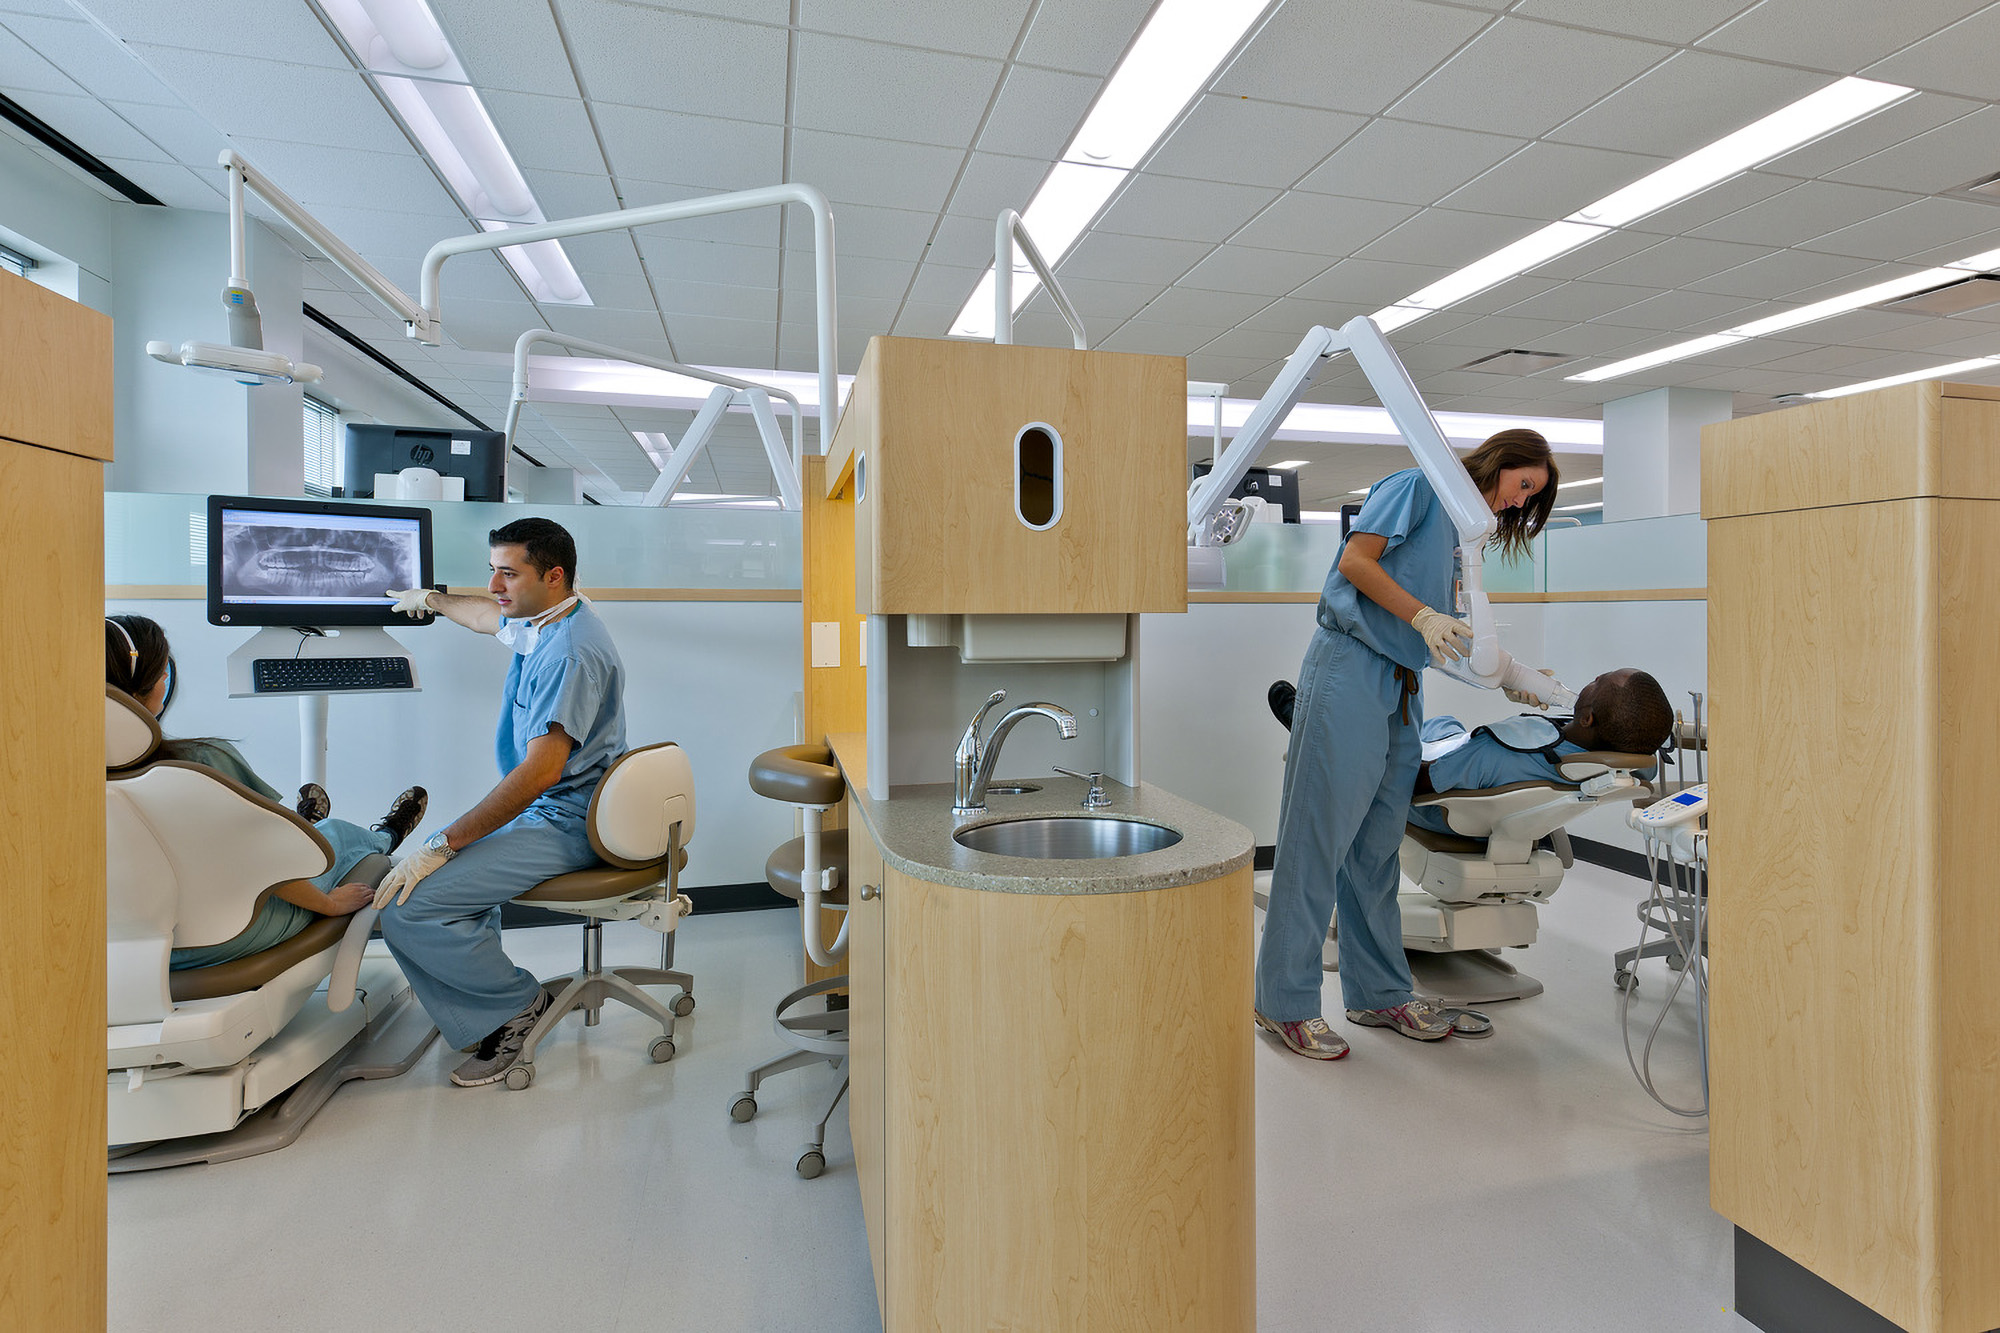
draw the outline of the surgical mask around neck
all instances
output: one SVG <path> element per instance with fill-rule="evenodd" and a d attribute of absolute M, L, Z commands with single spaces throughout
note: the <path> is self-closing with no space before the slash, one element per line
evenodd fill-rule
<path fill-rule="evenodd" d="M 507 645 L 517 654 L 524 656 L 531 654 L 537 645 L 542 628 L 562 615 L 579 601 L 579 597 L 573 595 L 562 603 L 535 617 L 517 620 L 505 620 L 494 636 L 502 643 Z"/>

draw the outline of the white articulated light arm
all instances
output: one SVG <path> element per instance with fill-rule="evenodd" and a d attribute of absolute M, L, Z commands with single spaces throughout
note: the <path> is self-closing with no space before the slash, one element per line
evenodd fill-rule
<path fill-rule="evenodd" d="M 435 346 L 441 337 L 441 270 L 451 256 L 756 208 L 801 204 L 812 212 L 815 266 L 816 332 L 819 389 L 818 436 L 821 454 L 827 452 L 839 412 L 833 228 L 830 206 L 822 193 L 807 184 L 787 184 L 449 238 L 432 246 L 423 260 L 420 278 L 420 314 L 423 320 L 408 319 L 411 337 Z"/>
<path fill-rule="evenodd" d="M 1212 524 L 1254 461 L 1304 395 L 1324 361 L 1341 352 L 1351 352 L 1410 449 L 1457 530 L 1473 643 L 1472 656 L 1441 668 L 1461 681 L 1489 688 L 1509 687 L 1555 703 L 1568 694 L 1556 681 L 1514 663 L 1500 647 L 1490 604 L 1483 587 L 1484 545 L 1497 526 L 1493 513 L 1443 434 L 1401 362 L 1372 319 L 1357 316 L 1337 331 L 1315 326 L 1306 335 L 1208 475 L 1197 484 L 1189 500 L 1188 523 L 1197 544 L 1212 544 Z"/>
<path fill-rule="evenodd" d="M 1014 269 L 1012 251 L 1016 244 L 1036 273 L 1071 330 L 1075 350 L 1086 351 L 1089 347 L 1083 322 L 1046 261 L 1033 242 L 1019 213 L 1012 209 L 1003 209 L 995 220 L 995 310 L 994 341 L 996 345 L 1012 344 L 1012 298 Z"/>
<path fill-rule="evenodd" d="M 782 389 L 544 329 L 532 329 L 519 336 L 514 348 L 513 389 L 504 429 L 510 446 L 529 388 L 529 350 L 535 343 L 545 343 L 609 359 L 615 359 L 717 385 L 674 453 L 671 463 L 640 503 L 649 506 L 665 505 L 684 478 L 701 448 L 705 446 L 727 408 L 738 401 L 749 406 L 777 481 L 782 508 L 795 511 L 803 507 L 796 456 L 802 448 L 802 410 L 797 396 Z M 788 455 L 769 400 L 772 395 L 788 402 L 792 424 L 792 451 Z"/>

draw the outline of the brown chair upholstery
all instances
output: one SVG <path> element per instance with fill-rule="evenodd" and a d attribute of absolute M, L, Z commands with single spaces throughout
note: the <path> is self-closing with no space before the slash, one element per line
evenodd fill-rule
<path fill-rule="evenodd" d="M 767 860 L 765 870 L 767 881 L 774 890 L 795 902 L 803 899 L 803 871 L 805 839 L 801 837 L 790 840 L 775 850 Z M 845 903 L 848 859 L 848 832 L 844 828 L 821 831 L 821 865 L 838 871 L 839 886 L 822 894 L 824 903 Z"/>

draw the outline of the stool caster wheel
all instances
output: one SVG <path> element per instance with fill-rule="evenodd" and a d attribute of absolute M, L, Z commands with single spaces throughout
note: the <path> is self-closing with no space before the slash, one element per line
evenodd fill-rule
<path fill-rule="evenodd" d="M 671 1038 L 664 1036 L 656 1039 L 650 1044 L 648 1052 L 652 1062 L 661 1064 L 669 1062 L 673 1059 L 676 1052 L 675 1045 Z"/>
<path fill-rule="evenodd" d="M 1620 992 L 1631 992 L 1637 990 L 1638 982 L 1636 975 L 1632 972 L 1620 969 L 1614 973 L 1614 985 Z"/>
<path fill-rule="evenodd" d="M 796 1170 L 803 1178 L 810 1179 L 820 1176 L 825 1168 L 825 1160 L 822 1150 L 810 1146 L 797 1161 Z"/>
<path fill-rule="evenodd" d="M 732 1104 L 730 1111 L 731 1119 L 739 1123 L 749 1122 L 754 1116 L 758 1108 L 753 1094 L 746 1092 L 740 1094 Z"/>
<path fill-rule="evenodd" d="M 692 1013 L 696 1006 L 695 997 L 690 993 L 683 992 L 672 1004 L 672 1012 L 678 1017 L 685 1017 Z"/>
<path fill-rule="evenodd" d="M 532 1084 L 534 1077 L 534 1069 L 531 1064 L 517 1063 L 507 1071 L 504 1081 L 506 1087 L 510 1090 L 525 1090 Z"/>

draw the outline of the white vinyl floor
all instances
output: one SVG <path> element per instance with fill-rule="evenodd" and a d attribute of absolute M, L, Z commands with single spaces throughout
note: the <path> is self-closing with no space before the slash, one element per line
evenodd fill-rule
<path fill-rule="evenodd" d="M 795 916 L 760 912 L 688 919 L 675 964 L 694 973 L 699 1009 L 679 1025 L 679 1057 L 662 1067 L 647 1062 L 645 1020 L 614 1006 L 594 1030 L 573 1018 L 541 1048 L 532 1089 L 453 1089 L 443 1075 L 458 1055 L 435 1046 L 406 1077 L 343 1087 L 290 1149 L 234 1163 L 114 1177 L 110 1180 L 110 1327 L 118 1333 L 493 1330 L 863 1330 L 879 1328 L 843 1108 L 829 1128 L 826 1175 L 802 1181 L 792 1167 L 836 1075 L 823 1065 L 767 1082 L 755 1121 L 735 1125 L 726 1111 L 749 1066 L 777 1053 L 769 1006 L 796 976 Z M 1334 1020 L 1356 1049 L 1339 1063 L 1306 1062 L 1257 1037 L 1259 1328 L 1454 1333 L 1749 1330 L 1730 1310 L 1730 1226 L 1707 1208 L 1705 1122 L 1680 1120 L 1650 1103 L 1625 1065 L 1610 954 L 1634 942 L 1642 882 L 1580 863 L 1543 914 L 1541 942 L 1513 959 L 1548 984 L 1544 996 L 1495 1007 L 1492 1039 L 1424 1044 Z M 1696 1095 L 1692 1006 L 1685 994 L 1663 1026 L 1654 1061 L 1664 1091 L 1682 1101 Z M 509 952 L 545 977 L 576 966 L 577 927 L 509 932 Z M 608 962 L 655 963 L 658 938 L 633 926 L 607 929 Z M 1646 968 L 1634 1017 L 1642 1038 L 1672 975 L 1656 962 Z M 1104 1040 L 1144 1039 L 1143 1014 Z"/>

